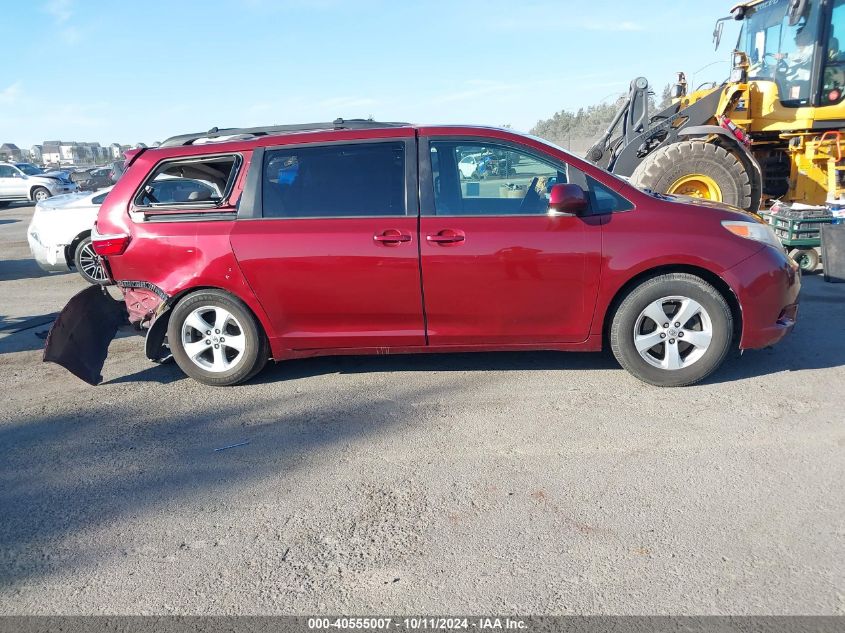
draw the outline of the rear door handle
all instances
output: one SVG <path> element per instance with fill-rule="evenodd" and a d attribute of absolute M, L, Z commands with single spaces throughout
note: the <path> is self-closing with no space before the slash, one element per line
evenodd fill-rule
<path fill-rule="evenodd" d="M 410 233 L 406 233 L 395 229 L 388 229 L 379 234 L 374 235 L 373 239 L 376 243 L 380 243 L 386 246 L 396 246 L 402 243 L 409 242 L 412 240 Z"/>
<path fill-rule="evenodd" d="M 463 231 L 448 229 L 444 229 L 435 234 L 430 234 L 426 236 L 426 240 L 430 243 L 441 245 L 444 245 L 460 243 L 465 241 L 465 235 Z"/>

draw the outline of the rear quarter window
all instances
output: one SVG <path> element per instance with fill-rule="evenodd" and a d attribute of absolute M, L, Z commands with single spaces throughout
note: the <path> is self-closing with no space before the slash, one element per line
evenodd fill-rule
<path fill-rule="evenodd" d="M 225 200 L 234 183 L 241 160 L 239 155 L 200 157 L 199 158 L 167 160 L 159 164 L 135 196 L 135 207 L 164 208 L 214 208 L 220 206 Z"/>

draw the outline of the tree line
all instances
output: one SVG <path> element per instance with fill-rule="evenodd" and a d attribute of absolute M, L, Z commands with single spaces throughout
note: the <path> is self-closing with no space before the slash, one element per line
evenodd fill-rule
<path fill-rule="evenodd" d="M 551 118 L 538 121 L 530 131 L 532 134 L 550 141 L 577 154 L 583 154 L 603 135 L 628 95 L 621 95 L 612 103 L 601 103 L 580 108 L 576 111 L 561 110 L 553 114 Z M 667 84 L 662 91 L 660 103 L 656 101 L 654 95 L 650 96 L 650 111 L 658 111 L 668 106 L 671 102 L 670 92 L 672 84 Z"/>

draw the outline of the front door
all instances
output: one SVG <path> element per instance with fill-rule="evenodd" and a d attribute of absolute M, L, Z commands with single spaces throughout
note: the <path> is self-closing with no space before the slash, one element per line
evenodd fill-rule
<path fill-rule="evenodd" d="M 421 160 L 430 163 L 431 181 L 422 183 L 432 194 L 425 197 L 420 223 L 421 261 L 429 344 L 434 345 L 530 345 L 587 340 L 594 306 L 600 267 L 601 229 L 599 217 L 558 217 L 548 214 L 547 194 L 553 184 L 567 182 L 566 166 L 526 148 L 507 145 L 498 141 L 431 139 L 428 150 L 421 150 Z"/>
<path fill-rule="evenodd" d="M 417 229 L 416 142 L 413 130 L 397 130 L 393 138 L 375 141 L 355 141 L 270 149 L 254 154 L 251 169 L 261 169 L 259 217 L 237 219 L 231 237 L 233 249 L 248 282 L 272 322 L 274 334 L 284 348 L 294 350 L 411 346 L 425 345 L 421 297 Z"/>
<path fill-rule="evenodd" d="M 0 200 L 5 199 L 18 199 L 26 197 L 25 180 L 19 172 L 10 165 L 0 165 Z"/>

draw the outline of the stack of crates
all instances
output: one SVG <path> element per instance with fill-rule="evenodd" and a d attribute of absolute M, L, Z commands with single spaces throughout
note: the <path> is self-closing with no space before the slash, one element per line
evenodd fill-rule
<path fill-rule="evenodd" d="M 785 206 L 773 207 L 772 213 L 759 213 L 772 227 L 785 248 L 792 249 L 796 248 L 801 249 L 812 248 L 820 246 L 821 234 L 821 226 L 834 223 L 833 213 L 825 207 L 818 207 L 799 209 L 795 209 Z"/>

